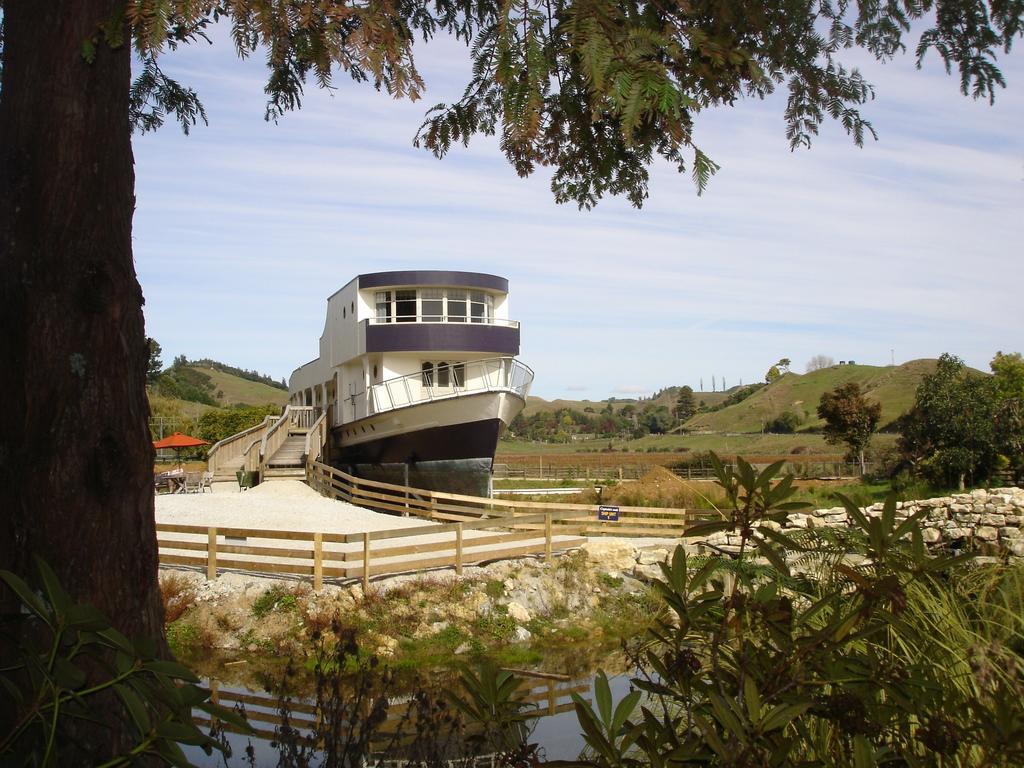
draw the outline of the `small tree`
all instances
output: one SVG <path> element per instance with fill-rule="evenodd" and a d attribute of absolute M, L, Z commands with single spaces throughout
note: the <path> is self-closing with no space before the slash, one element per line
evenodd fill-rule
<path fill-rule="evenodd" d="M 1003 354 L 1000 350 L 995 356 L 990 364 L 996 384 L 997 393 L 1001 399 L 1011 398 L 1024 399 L 1024 360 L 1020 353 Z"/>
<path fill-rule="evenodd" d="M 766 383 L 770 384 L 778 380 L 781 376 L 779 369 L 775 364 L 767 372 L 765 378 Z"/>
<path fill-rule="evenodd" d="M 163 364 L 160 356 L 162 352 L 161 346 L 154 338 L 148 337 L 146 340 L 149 353 L 148 358 L 146 377 L 147 385 L 154 385 L 162 372 Z"/>
<path fill-rule="evenodd" d="M 924 376 L 917 390 L 914 406 L 900 421 L 899 447 L 905 458 L 914 463 L 919 472 L 939 482 L 956 485 L 962 490 L 968 477 L 973 481 L 985 480 L 997 465 L 999 452 L 997 425 L 998 398 L 995 378 L 969 372 L 961 359 L 948 354 L 942 354 L 934 373 Z"/>
<path fill-rule="evenodd" d="M 783 358 L 778 361 L 777 366 L 780 370 L 780 372 L 784 374 L 789 372 L 791 364 L 791 360 L 788 358 Z"/>
<path fill-rule="evenodd" d="M 818 416 L 826 422 L 824 433 L 826 441 L 830 444 L 846 444 L 850 458 L 859 461 L 862 475 L 865 471 L 864 453 L 876 428 L 881 415 L 881 404 L 867 400 L 857 382 L 849 382 L 823 394 L 817 410 Z"/>
<path fill-rule="evenodd" d="M 810 373 L 811 372 L 830 367 L 834 365 L 834 359 L 829 356 L 822 354 L 818 354 L 811 358 L 806 365 L 806 372 Z"/>
<path fill-rule="evenodd" d="M 693 389 L 688 386 L 683 386 L 680 390 L 676 401 L 675 410 L 676 419 L 681 423 L 686 421 L 692 417 L 697 411 L 697 407 Z"/>

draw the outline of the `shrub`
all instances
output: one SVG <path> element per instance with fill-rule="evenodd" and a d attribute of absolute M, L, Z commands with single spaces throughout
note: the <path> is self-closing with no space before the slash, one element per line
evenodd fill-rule
<path fill-rule="evenodd" d="M 161 574 L 159 581 L 159 586 L 164 609 L 164 622 L 169 625 L 178 619 L 195 603 L 196 595 L 195 585 L 182 573 L 173 571 L 166 571 Z"/>
<path fill-rule="evenodd" d="M 251 609 L 254 617 L 263 618 L 272 611 L 295 611 L 298 607 L 298 598 L 294 593 L 283 587 L 275 585 L 267 590 L 255 600 Z"/>
<path fill-rule="evenodd" d="M 673 763 L 724 766 L 840 765 L 844 766 L 903 765 L 1012 766 L 1024 762 L 1024 680 L 1021 566 L 971 568 L 970 556 L 933 555 L 925 548 L 919 523 L 925 511 L 901 518 L 891 495 L 879 516 L 866 517 L 850 499 L 839 497 L 852 523 L 849 529 L 812 528 L 789 537 L 761 523 L 783 523 L 788 513 L 806 506 L 788 501 L 794 491 L 790 476 L 774 483 L 781 461 L 760 473 L 740 459 L 735 472 L 716 464 L 717 477 L 733 508 L 728 520 L 697 523 L 687 533 L 698 538 L 730 530 L 738 542 L 734 559 L 695 559 L 680 546 L 653 585 L 669 609 L 633 653 L 642 672 L 631 681 L 636 689 L 612 709 L 608 681 L 600 676 L 595 687 L 596 709 L 577 697 L 574 703 L 596 768 L 663 764 L 669 752 Z"/>

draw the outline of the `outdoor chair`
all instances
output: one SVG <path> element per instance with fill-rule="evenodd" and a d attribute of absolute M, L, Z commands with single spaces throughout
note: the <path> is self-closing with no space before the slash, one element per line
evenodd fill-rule
<path fill-rule="evenodd" d="M 206 471 L 201 474 L 200 487 L 201 492 L 205 493 L 208 488 L 212 494 L 212 483 L 214 475 L 211 471 Z"/>
<path fill-rule="evenodd" d="M 196 472 L 188 472 L 185 476 L 185 493 L 196 493 L 200 492 L 202 485 L 202 473 Z"/>

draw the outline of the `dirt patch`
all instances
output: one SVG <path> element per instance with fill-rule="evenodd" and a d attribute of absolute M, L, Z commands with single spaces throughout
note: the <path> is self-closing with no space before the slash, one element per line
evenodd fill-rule
<path fill-rule="evenodd" d="M 602 503 L 624 506 L 640 506 L 691 509 L 706 509 L 719 506 L 724 502 L 721 490 L 714 482 L 702 480 L 685 480 L 663 467 L 655 467 L 635 481 L 627 482 L 606 489 L 602 494 Z"/>

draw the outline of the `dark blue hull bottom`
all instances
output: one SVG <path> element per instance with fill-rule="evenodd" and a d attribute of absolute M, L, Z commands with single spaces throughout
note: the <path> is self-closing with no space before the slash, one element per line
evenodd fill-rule
<path fill-rule="evenodd" d="M 428 428 L 349 446 L 342 444 L 337 435 L 332 435 L 331 465 L 361 478 L 424 489 L 478 496 L 489 496 L 493 458 L 502 424 L 498 418 L 467 423 Z"/>

